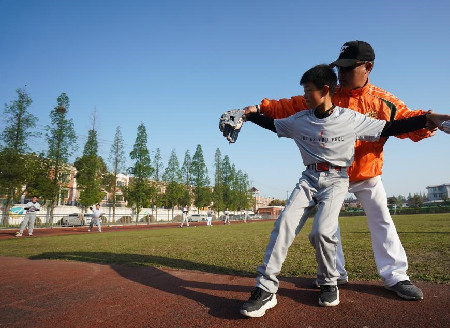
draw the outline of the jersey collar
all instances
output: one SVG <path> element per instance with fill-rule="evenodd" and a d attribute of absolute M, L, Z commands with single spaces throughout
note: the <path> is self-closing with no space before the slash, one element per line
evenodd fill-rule
<path fill-rule="evenodd" d="M 342 90 L 339 85 L 336 91 L 336 93 L 343 96 L 355 97 L 359 97 L 365 95 L 369 90 L 371 86 L 371 85 L 368 79 L 366 83 L 363 87 L 351 90 Z"/>

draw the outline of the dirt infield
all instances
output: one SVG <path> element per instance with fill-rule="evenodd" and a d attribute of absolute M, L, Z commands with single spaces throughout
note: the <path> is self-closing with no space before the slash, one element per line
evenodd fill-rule
<path fill-rule="evenodd" d="M 255 282 L 254 278 L 148 267 L 130 267 L 118 265 L 105 265 L 90 263 L 7 257 L 0 257 L 0 327 L 217 327 L 368 327 L 450 327 L 450 286 L 419 282 L 418 286 L 423 290 L 425 297 L 423 301 L 404 301 L 382 287 L 381 282 L 350 281 L 349 285 L 340 288 L 340 305 L 333 308 L 322 308 L 317 304 L 318 291 L 311 288 L 311 279 L 301 278 L 282 278 L 278 298 L 278 305 L 259 319 L 244 318 L 239 313 L 240 306 L 248 297 Z M 49 229 L 53 231 L 36 230 L 37 236 L 65 233 L 80 233 L 81 231 Z M 9 239 L 14 232 L 0 231 Z"/>
<path fill-rule="evenodd" d="M 179 227 L 180 223 L 165 223 L 157 224 L 151 223 L 153 224 L 143 224 L 135 225 L 131 224 L 127 225 L 110 225 L 112 226 L 104 225 L 102 227 L 102 231 L 105 232 L 112 231 L 135 230 L 158 229 L 172 228 Z M 53 228 L 35 228 L 34 235 L 40 237 L 44 236 L 59 235 L 73 234 L 88 233 L 88 226 L 72 227 L 64 227 L 56 226 Z M 0 240 L 10 238 L 14 238 L 19 229 L 0 229 Z M 206 225 L 206 222 L 191 222 L 190 225 L 193 226 L 197 226 Z M 96 233 L 97 231 L 96 225 L 91 233 Z M 23 237 L 27 237 L 27 230 L 25 230 Z M 216 224 L 220 224 L 218 221 Z"/>

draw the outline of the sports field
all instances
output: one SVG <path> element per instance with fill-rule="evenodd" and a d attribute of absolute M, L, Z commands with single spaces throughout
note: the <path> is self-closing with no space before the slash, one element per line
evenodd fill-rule
<path fill-rule="evenodd" d="M 0 255 L 22 257 L 34 259 L 53 259 L 112 264 L 122 264 L 128 266 L 146 266 L 203 271 L 211 273 L 221 273 L 246 276 L 250 275 L 254 276 L 256 268 L 262 260 L 266 244 L 273 226 L 273 221 L 256 221 L 245 224 L 241 222 L 225 226 L 220 222 L 213 222 L 214 227 L 194 226 L 187 228 L 160 229 L 122 230 L 106 227 L 104 233 L 83 233 L 39 237 L 39 230 L 35 230 L 36 237 L 30 238 L 25 237 L 12 239 L 0 240 Z M 449 284 L 450 277 L 450 214 L 430 214 L 428 215 L 393 216 L 401 241 L 408 254 L 410 279 L 414 281 L 426 281 Z M 379 280 L 376 269 L 371 248 L 370 238 L 365 217 L 342 217 L 340 223 L 347 268 L 350 280 Z M 311 218 L 298 236 L 291 247 L 281 275 L 292 277 L 313 277 L 316 271 L 316 267 L 313 249 L 308 240 L 308 233 L 311 229 Z"/>

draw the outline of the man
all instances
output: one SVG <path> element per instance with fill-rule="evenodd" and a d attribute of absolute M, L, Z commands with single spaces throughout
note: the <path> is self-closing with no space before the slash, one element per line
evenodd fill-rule
<path fill-rule="evenodd" d="M 93 215 L 92 219 L 90 223 L 90 228 L 89 226 L 88 232 L 90 232 L 93 228 L 94 224 L 96 224 L 98 229 L 98 232 L 101 232 L 101 218 L 104 214 L 104 212 L 100 210 L 100 205 L 98 202 L 96 205 L 95 211 L 92 206 L 90 208 L 93 213 Z"/>
<path fill-rule="evenodd" d="M 230 224 L 230 219 L 229 215 L 230 215 L 228 208 L 226 208 L 226 210 L 224 212 L 225 217 L 224 224 L 228 224 L 226 223 Z"/>
<path fill-rule="evenodd" d="M 418 300 L 423 299 L 422 291 L 411 283 L 406 272 L 408 267 L 406 254 L 402 246 L 392 219 L 388 210 L 386 193 L 381 180 L 381 171 L 383 163 L 383 146 L 388 138 L 382 138 L 377 142 L 356 141 L 355 146 L 354 164 L 348 170 L 350 181 L 349 192 L 354 193 L 361 204 L 366 214 L 370 231 L 375 260 L 379 274 L 386 288 L 393 291 L 403 299 L 412 300 Z M 374 65 L 375 55 L 371 45 L 362 41 L 349 41 L 342 46 L 338 59 L 330 65 L 337 66 L 338 72 L 339 85 L 332 99 L 334 105 L 351 109 L 374 118 L 388 121 L 421 115 L 426 112 L 420 110 L 414 111 L 409 110 L 404 103 L 389 93 L 369 83 L 368 77 Z M 302 110 L 308 109 L 304 97 L 296 96 L 289 99 L 275 100 L 264 99 L 260 105 L 245 107 L 245 113 L 251 113 L 258 112 L 272 118 L 284 118 Z M 258 287 L 265 286 L 270 286 L 267 291 L 272 293 L 278 289 L 278 280 L 271 272 L 277 272 L 278 268 L 264 266 L 258 267 Z M 345 284 L 348 280 L 347 273 L 344 268 L 345 263 L 341 244 L 339 241 L 337 256 L 337 266 L 340 276 L 337 284 Z M 433 132 L 424 129 L 397 136 L 417 141 L 430 136 Z M 337 234 L 340 241 L 339 228 Z"/>
<path fill-rule="evenodd" d="M 187 216 L 189 210 L 188 209 L 187 203 L 183 208 L 182 211 L 182 221 L 180 225 L 180 228 L 183 227 L 184 222 L 186 222 L 186 226 L 189 227 L 189 222 Z"/>
<path fill-rule="evenodd" d="M 37 196 L 33 196 L 32 201 L 27 203 L 24 208 L 27 211 L 21 225 L 20 230 L 16 235 L 16 237 L 20 237 L 24 234 L 23 233 L 28 224 L 28 235 L 31 236 L 33 235 L 34 225 L 36 218 L 36 212 L 40 210 L 40 204 L 37 202 L 38 198 Z"/>

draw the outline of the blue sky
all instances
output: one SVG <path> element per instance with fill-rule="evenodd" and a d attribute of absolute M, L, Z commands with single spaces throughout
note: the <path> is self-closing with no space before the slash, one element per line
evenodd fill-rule
<path fill-rule="evenodd" d="M 209 172 L 213 174 L 213 157 L 217 148 L 250 177 L 252 184 L 261 191 L 261 195 L 285 199 L 294 186 L 303 168 L 299 153 L 293 141 L 278 138 L 272 133 L 249 123 L 244 126 L 236 144 L 228 145 L 218 129 L 218 119 L 224 111 L 259 103 L 264 96 L 275 100 L 303 93 L 298 81 L 304 71 L 317 64 L 334 61 L 342 44 L 350 40 L 365 40 L 373 45 L 376 55 L 375 67 L 369 78 L 372 83 L 389 91 L 404 101 L 412 109 L 431 109 L 443 113 L 450 113 L 448 101 L 450 44 L 448 40 L 450 3 L 446 1 L 413 2 L 409 1 L 385 1 L 369 2 L 347 1 L 232 1 L 168 1 L 0 0 L 0 102 L 2 106 L 16 98 L 16 89 L 25 87 L 34 101 L 29 110 L 39 118 L 38 131 L 44 133 L 49 120 L 49 114 L 61 92 L 66 92 L 70 99 L 69 117 L 73 118 L 79 141 L 79 156 L 96 111 L 101 156 L 107 159 L 116 127 L 121 126 L 128 155 L 135 140 L 138 124 L 144 122 L 149 137 L 148 146 L 151 152 L 160 147 L 165 165 L 174 148 L 181 163 L 187 149 L 193 154 L 197 145 L 201 143 Z M 439 131 L 436 137 L 418 143 L 392 138 L 386 143 L 383 180 L 389 196 L 425 191 L 428 185 L 450 183 L 450 137 Z M 46 141 L 42 138 L 31 140 L 37 150 L 46 150 Z M 6 122 L 0 120 L 1 130 Z"/>

